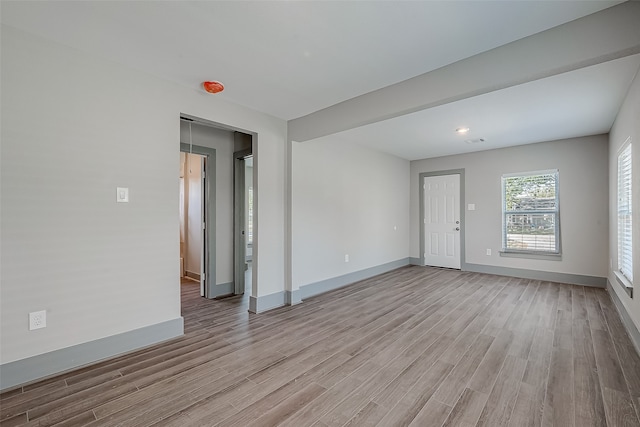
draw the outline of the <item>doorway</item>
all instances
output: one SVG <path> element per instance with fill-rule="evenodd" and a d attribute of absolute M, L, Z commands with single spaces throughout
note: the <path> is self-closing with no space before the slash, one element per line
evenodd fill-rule
<path fill-rule="evenodd" d="M 216 149 L 180 143 L 180 152 L 185 154 L 184 158 L 188 160 L 185 164 L 188 169 L 183 171 L 183 176 L 188 178 L 184 195 L 189 200 L 185 202 L 185 211 L 186 224 L 185 237 L 192 240 L 190 247 L 185 248 L 187 257 L 191 255 L 190 263 L 194 266 L 196 257 L 200 257 L 199 273 L 194 271 L 185 271 L 185 275 L 189 276 L 200 281 L 200 294 L 206 298 L 215 298 L 216 259 L 215 230 L 216 217 L 215 180 Z M 189 264 L 185 262 L 185 267 Z"/>
<path fill-rule="evenodd" d="M 421 224 L 420 237 L 423 265 L 457 269 L 461 269 L 464 263 L 464 212 L 461 208 L 462 204 L 464 183 L 464 170 L 455 170 L 420 174 L 420 212 Z"/>
<path fill-rule="evenodd" d="M 206 274 L 204 261 L 205 249 L 204 231 L 205 217 L 204 193 L 206 188 L 204 184 L 206 156 L 181 151 L 180 156 L 180 275 L 182 279 L 200 283 L 200 296 L 205 296 L 205 282 Z"/>
<path fill-rule="evenodd" d="M 234 153 L 234 248 L 235 288 L 233 292 L 237 295 L 244 295 L 247 290 L 252 291 L 253 231 L 254 214 L 253 201 L 253 156 L 250 148 Z"/>
<path fill-rule="evenodd" d="M 255 194 L 253 190 L 255 185 L 252 171 L 254 135 L 246 133 L 190 116 L 181 115 L 180 140 L 181 156 L 202 155 L 202 210 L 203 214 L 202 229 L 202 266 L 203 296 L 210 299 L 221 299 L 244 293 L 248 299 L 256 285 L 252 269 L 256 256 L 252 243 L 257 215 L 252 202 Z M 242 238 L 242 245 L 236 244 Z"/>

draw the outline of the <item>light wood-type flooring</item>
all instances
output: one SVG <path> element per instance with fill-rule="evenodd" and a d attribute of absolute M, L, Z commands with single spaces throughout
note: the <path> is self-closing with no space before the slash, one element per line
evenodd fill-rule
<path fill-rule="evenodd" d="M 1 426 L 29 425 L 156 426 L 444 426 L 640 426 L 640 356 L 635 352 L 608 294 L 601 289 L 441 269 L 409 266 L 309 299 L 302 304 L 257 315 L 247 313 L 246 298 L 237 297 L 214 302 L 198 297 L 198 285 L 182 284 L 183 308 L 186 332 L 183 337 L 1 394 Z"/>

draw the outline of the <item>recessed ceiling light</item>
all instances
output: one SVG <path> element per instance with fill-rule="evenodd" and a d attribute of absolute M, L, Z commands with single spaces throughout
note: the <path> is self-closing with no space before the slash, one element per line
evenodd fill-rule
<path fill-rule="evenodd" d="M 461 127 L 454 130 L 459 134 L 464 134 L 468 133 L 470 129 L 467 127 Z"/>

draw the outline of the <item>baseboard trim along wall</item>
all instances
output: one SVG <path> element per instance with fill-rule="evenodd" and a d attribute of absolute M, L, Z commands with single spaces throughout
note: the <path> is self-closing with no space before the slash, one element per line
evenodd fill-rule
<path fill-rule="evenodd" d="M 200 281 L 200 273 L 193 272 L 189 271 L 185 271 L 185 276 L 191 279 L 198 281 Z"/>
<path fill-rule="evenodd" d="M 602 288 L 606 288 L 607 284 L 607 278 L 603 277 L 589 276 L 565 273 L 551 272 L 523 269 L 503 267 L 486 265 L 472 264 L 466 263 L 464 270 L 467 271 L 484 273 L 530 279 L 572 284 Z"/>
<path fill-rule="evenodd" d="M 607 290 L 616 308 L 624 326 L 638 354 L 640 354 L 640 332 L 629 315 L 624 306 L 612 286 L 609 280 L 607 280 Z"/>
<path fill-rule="evenodd" d="M 258 297 L 251 296 L 249 302 L 249 311 L 253 313 L 260 313 L 269 310 L 287 305 L 295 305 L 300 303 L 306 298 L 348 285 L 404 266 L 409 265 L 409 258 L 404 258 L 399 260 L 332 278 L 306 285 L 301 286 L 300 289 L 292 291 L 284 291 Z"/>
<path fill-rule="evenodd" d="M 184 324 L 183 317 L 175 319 L 115 335 L 15 361 L 0 365 L 0 391 L 74 369 L 131 351 L 184 335 Z"/>
<path fill-rule="evenodd" d="M 300 289 L 292 291 L 285 291 L 285 299 L 286 297 L 285 304 L 288 305 L 294 305 L 298 304 L 302 302 Z"/>
<path fill-rule="evenodd" d="M 259 313 L 276 308 L 284 306 L 286 303 L 286 292 L 284 291 L 266 295 L 258 297 L 251 296 L 249 300 L 249 311 L 253 313 Z"/>
<path fill-rule="evenodd" d="M 363 280 L 410 264 L 410 258 L 404 258 L 399 260 L 372 267 L 332 278 L 309 284 L 300 287 L 300 297 L 303 301 L 306 298 L 346 286 L 355 282 Z"/>
<path fill-rule="evenodd" d="M 422 266 L 424 265 L 424 261 L 420 258 L 416 258 L 412 257 L 408 259 L 410 259 L 410 265 Z"/>

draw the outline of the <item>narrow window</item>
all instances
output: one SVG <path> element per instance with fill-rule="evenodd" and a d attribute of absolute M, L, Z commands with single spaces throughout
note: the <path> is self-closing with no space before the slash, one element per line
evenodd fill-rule
<path fill-rule="evenodd" d="M 623 148 L 618 156 L 617 197 L 618 195 L 617 211 L 618 231 L 617 235 L 618 249 L 618 271 L 629 283 L 624 285 L 630 286 L 633 280 L 632 232 L 632 148 L 630 138 L 623 144 Z"/>
<path fill-rule="evenodd" d="M 550 255 L 560 255 L 559 210 L 559 187 L 557 170 L 551 170 L 516 174 L 502 175 L 503 213 L 503 228 L 502 251 L 506 253 L 516 253 Z"/>

